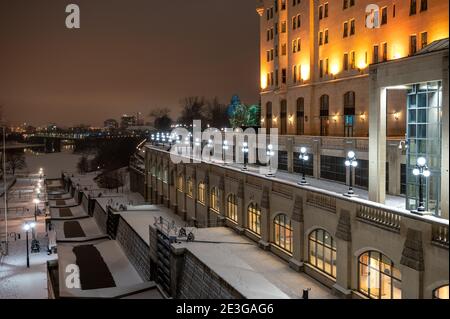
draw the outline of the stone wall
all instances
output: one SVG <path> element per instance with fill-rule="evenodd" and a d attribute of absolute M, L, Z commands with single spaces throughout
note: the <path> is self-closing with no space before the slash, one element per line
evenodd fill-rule
<path fill-rule="evenodd" d="M 96 200 L 94 208 L 94 213 L 93 215 L 98 225 L 102 231 L 102 232 L 106 234 L 107 232 L 107 215 L 106 213 L 98 202 Z"/>
<path fill-rule="evenodd" d="M 119 220 L 116 239 L 123 249 L 128 258 L 143 280 L 150 281 L 150 249 L 148 245 L 142 239 L 129 225 L 122 217 Z"/>
<path fill-rule="evenodd" d="M 245 298 L 241 294 L 232 287 L 191 253 L 187 250 L 184 255 L 184 264 L 180 278 L 177 298 L 184 299 L 240 299 Z"/>

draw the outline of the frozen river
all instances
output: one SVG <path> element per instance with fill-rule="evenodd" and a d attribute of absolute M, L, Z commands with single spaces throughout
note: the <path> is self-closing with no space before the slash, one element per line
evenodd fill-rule
<path fill-rule="evenodd" d="M 67 149 L 62 149 L 62 151 L 58 153 L 41 153 L 33 151 L 29 149 L 25 149 L 25 155 L 27 166 L 26 168 L 20 171 L 20 173 L 37 173 L 41 167 L 43 168 L 46 176 L 46 178 L 59 178 L 62 171 L 70 171 L 68 172 L 76 171 L 76 167 L 78 162 L 81 155 L 74 154 L 70 148 L 65 148 Z"/>

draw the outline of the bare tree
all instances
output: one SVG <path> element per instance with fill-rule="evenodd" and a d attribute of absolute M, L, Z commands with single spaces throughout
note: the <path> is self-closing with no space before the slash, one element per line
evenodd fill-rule
<path fill-rule="evenodd" d="M 205 125 L 207 120 L 205 116 L 205 111 L 206 105 L 204 97 L 192 96 L 191 97 L 187 97 L 180 102 L 182 107 L 181 114 L 178 120 L 178 123 L 188 125 L 192 124 L 194 120 L 201 120 Z"/>
<path fill-rule="evenodd" d="M 208 123 L 212 127 L 220 129 L 229 125 L 227 110 L 228 107 L 225 105 L 220 103 L 217 97 L 207 102 L 206 108 L 204 112 L 204 115 Z"/>
<path fill-rule="evenodd" d="M 78 163 L 77 162 L 77 167 L 78 171 L 80 174 L 84 174 L 89 171 L 89 162 L 86 156 L 84 154 L 80 159 Z"/>
<path fill-rule="evenodd" d="M 9 154 L 7 154 L 6 159 L 7 168 L 11 171 L 14 176 L 17 169 L 18 170 L 25 168 L 27 166 L 24 153 L 20 152 L 13 152 Z"/>

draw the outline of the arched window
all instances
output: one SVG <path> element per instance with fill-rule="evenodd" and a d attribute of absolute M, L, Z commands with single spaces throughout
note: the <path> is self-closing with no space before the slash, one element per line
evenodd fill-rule
<path fill-rule="evenodd" d="M 329 96 L 327 95 L 322 95 L 320 98 L 320 135 L 323 136 L 328 136 L 329 132 Z"/>
<path fill-rule="evenodd" d="M 254 203 L 251 203 L 248 207 L 247 211 L 247 215 L 248 221 L 247 220 L 248 228 L 250 230 L 259 235 L 261 234 L 261 211 L 258 205 Z"/>
<path fill-rule="evenodd" d="M 187 194 L 189 197 L 193 197 L 193 182 L 191 177 L 188 177 L 186 184 Z"/>
<path fill-rule="evenodd" d="M 449 299 L 449 285 L 445 285 L 438 288 L 433 291 L 433 299 Z"/>
<path fill-rule="evenodd" d="M 163 177 L 163 182 L 167 183 L 168 181 L 168 168 L 166 167 L 164 167 L 163 171 L 163 175 L 162 179 Z"/>
<path fill-rule="evenodd" d="M 395 268 L 393 262 L 386 256 L 376 251 L 368 251 L 361 255 L 358 260 L 358 290 L 365 295 L 374 299 L 401 299 L 401 275 L 399 270 Z"/>
<path fill-rule="evenodd" d="M 351 91 L 344 93 L 344 128 L 345 136 L 348 137 L 353 137 L 353 135 L 355 116 L 356 112 L 355 111 L 355 92 Z"/>
<path fill-rule="evenodd" d="M 237 199 L 235 194 L 229 194 L 227 198 L 227 202 L 226 217 L 236 222 L 238 221 L 237 214 Z"/>
<path fill-rule="evenodd" d="M 302 97 L 297 99 L 297 108 L 296 112 L 297 118 L 297 135 L 304 135 L 304 124 L 305 120 L 304 109 L 304 98 Z"/>
<path fill-rule="evenodd" d="M 272 102 L 267 102 L 266 105 L 266 129 L 270 129 L 272 126 Z"/>
<path fill-rule="evenodd" d="M 179 174 L 181 175 L 178 175 L 177 184 L 177 189 L 181 192 L 183 192 L 184 180 L 183 175 Z"/>
<path fill-rule="evenodd" d="M 218 212 L 220 211 L 219 204 L 219 190 L 217 187 L 213 187 L 211 190 L 210 197 L 210 208 Z"/>
<path fill-rule="evenodd" d="M 206 189 L 205 184 L 204 182 L 200 182 L 198 185 L 197 194 L 197 198 L 199 203 L 205 204 L 206 196 Z"/>
<path fill-rule="evenodd" d="M 273 223 L 274 231 L 274 243 L 278 246 L 292 253 L 292 231 L 291 220 L 287 215 L 283 214 L 278 214 L 274 219 L 274 225 Z"/>
<path fill-rule="evenodd" d="M 161 172 L 161 166 L 157 165 L 156 167 L 156 171 L 155 176 L 157 179 L 161 179 L 160 170 Z"/>
<path fill-rule="evenodd" d="M 309 236 L 309 263 L 334 278 L 336 278 L 336 244 L 333 238 L 329 233 L 322 229 L 318 229 L 311 232 Z"/>

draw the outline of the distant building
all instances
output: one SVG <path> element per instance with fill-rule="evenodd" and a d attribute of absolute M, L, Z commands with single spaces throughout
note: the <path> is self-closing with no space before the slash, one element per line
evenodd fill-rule
<path fill-rule="evenodd" d="M 108 119 L 104 121 L 104 128 L 109 129 L 117 129 L 119 126 L 119 124 L 117 120 L 113 119 Z"/>
<path fill-rule="evenodd" d="M 137 117 L 133 115 L 129 115 L 125 114 L 123 116 L 122 114 L 120 126 L 123 129 L 125 129 L 131 126 L 136 126 L 137 124 Z"/>

